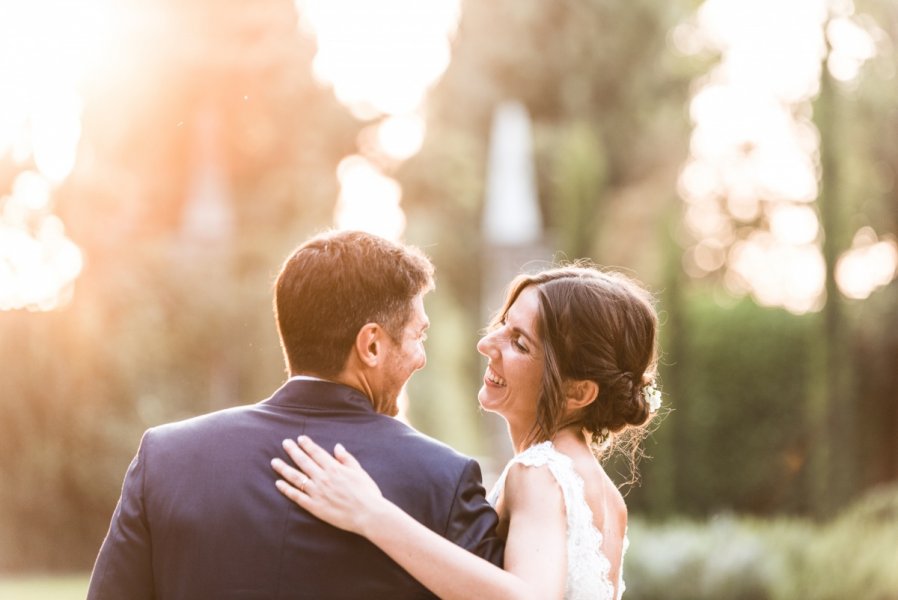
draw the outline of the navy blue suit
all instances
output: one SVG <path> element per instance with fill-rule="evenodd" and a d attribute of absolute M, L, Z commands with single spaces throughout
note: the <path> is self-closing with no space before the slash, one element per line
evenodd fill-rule
<path fill-rule="evenodd" d="M 375 413 L 368 398 L 353 388 L 329 382 L 292 380 L 259 404 L 229 409 L 147 430 L 125 477 L 122 494 L 95 565 L 88 594 L 88 600 L 204 600 L 299 598 L 417 598 L 433 596 L 365 538 L 325 525 L 281 495 L 274 486 L 276 475 L 268 464 L 273 456 L 287 458 L 280 441 L 304 433 L 328 450 L 340 441 L 375 479 L 385 496 L 432 530 L 500 566 L 504 547 L 495 532 L 497 516 L 484 497 L 479 464 L 392 418 Z"/>

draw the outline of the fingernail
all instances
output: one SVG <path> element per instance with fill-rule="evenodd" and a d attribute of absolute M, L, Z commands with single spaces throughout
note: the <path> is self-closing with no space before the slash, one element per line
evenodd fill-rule
<path fill-rule="evenodd" d="M 303 443 L 307 442 L 309 438 L 308 437 L 304 435 L 300 435 L 297 439 L 299 443 Z"/>
<path fill-rule="evenodd" d="M 345 452 L 345 448 L 344 447 L 341 443 L 337 443 L 335 446 L 335 451 Z"/>
<path fill-rule="evenodd" d="M 292 440 L 288 439 L 284 439 L 283 441 L 282 439 L 282 446 L 286 448 L 291 442 L 292 444 Z"/>

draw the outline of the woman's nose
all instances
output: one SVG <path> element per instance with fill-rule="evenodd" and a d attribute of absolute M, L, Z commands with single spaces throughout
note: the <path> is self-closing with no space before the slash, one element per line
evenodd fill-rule
<path fill-rule="evenodd" d="M 492 357 L 495 353 L 495 344 L 493 338 L 494 337 L 492 333 L 488 333 L 479 340 L 476 346 L 479 353 L 487 357 Z"/>

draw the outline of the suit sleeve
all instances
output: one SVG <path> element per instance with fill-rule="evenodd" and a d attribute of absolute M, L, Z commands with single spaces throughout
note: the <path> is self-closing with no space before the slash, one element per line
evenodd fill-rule
<path fill-rule="evenodd" d="M 87 600 L 111 600 L 116 599 L 151 600 L 155 597 L 153 584 L 151 539 L 145 511 L 144 496 L 144 484 L 150 432 L 146 432 L 140 446 L 126 473 L 120 498 L 112 517 L 111 524 L 94 566 L 88 590 Z"/>
<path fill-rule="evenodd" d="M 445 535 L 449 540 L 502 568 L 505 543 L 496 533 L 498 517 L 492 506 L 487 502 L 482 484 L 482 477 L 479 464 L 471 458 L 465 466 L 457 488 Z"/>

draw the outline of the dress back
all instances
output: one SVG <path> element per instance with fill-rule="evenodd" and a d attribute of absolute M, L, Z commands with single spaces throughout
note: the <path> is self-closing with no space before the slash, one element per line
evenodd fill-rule
<path fill-rule="evenodd" d="M 500 476 L 488 497 L 489 502 L 495 506 L 504 487 L 506 476 L 512 465 L 519 464 L 530 467 L 547 467 L 561 488 L 566 511 L 567 531 L 567 570 L 564 599 L 569 600 L 619 600 L 625 588 L 622 575 L 624 567 L 621 563 L 617 597 L 614 585 L 610 580 L 611 562 L 603 552 L 603 535 L 595 526 L 593 513 L 586 500 L 583 480 L 576 470 L 570 457 L 556 450 L 550 440 L 530 447 L 511 459 Z M 625 535 L 624 544 L 625 550 L 628 543 Z"/>

